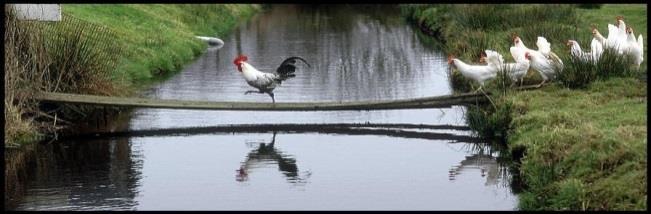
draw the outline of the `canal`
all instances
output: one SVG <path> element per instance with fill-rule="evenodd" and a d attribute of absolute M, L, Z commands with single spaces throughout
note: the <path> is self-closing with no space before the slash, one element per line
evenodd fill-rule
<path fill-rule="evenodd" d="M 407 132 L 432 132 L 458 136 L 447 139 L 431 139 L 390 135 L 381 132 L 352 131 L 335 133 L 290 130 L 229 132 L 169 133 L 164 130 L 206 128 L 232 124 L 327 124 L 331 123 L 418 124 L 466 126 L 464 106 L 455 106 L 450 108 L 370 111 L 295 112 L 213 111 L 151 109 L 136 109 L 117 121 L 116 127 L 136 133 L 145 130 L 162 130 L 159 134 L 65 140 L 33 145 L 26 166 L 28 175 L 21 187 L 25 193 L 11 210 L 514 210 L 518 200 L 511 186 L 511 174 L 499 156 L 499 150 L 477 140 L 463 141 L 473 136 L 472 131 L 460 129 L 400 129 Z M 271 72 L 288 56 L 301 56 L 313 66 L 299 66 L 296 77 L 285 82 L 274 91 L 276 102 L 351 101 L 400 99 L 452 94 L 445 53 L 423 44 L 415 29 L 402 19 L 397 6 L 311 6 L 277 5 L 241 25 L 224 39 L 225 45 L 219 49 L 211 48 L 173 77 L 143 92 L 143 96 L 164 99 L 271 102 L 270 97 L 264 94 L 243 94 L 250 89 L 232 62 L 238 54 L 247 54 L 249 63 L 261 71 Z"/>

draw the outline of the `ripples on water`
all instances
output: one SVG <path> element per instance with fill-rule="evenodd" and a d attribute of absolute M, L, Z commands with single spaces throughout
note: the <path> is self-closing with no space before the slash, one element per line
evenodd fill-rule
<path fill-rule="evenodd" d="M 264 133 L 217 133 L 173 134 L 74 141 L 63 141 L 37 147 L 34 181 L 29 183 L 26 196 L 16 209 L 23 210 L 262 210 L 270 209 L 309 210 L 382 210 L 453 210 L 514 209 L 516 200 L 509 186 L 508 173 L 496 158 L 498 153 L 488 146 L 445 139 L 407 138 L 365 134 L 361 135 L 306 132 L 296 133 L 289 130 Z M 444 54 L 423 46 L 412 28 L 400 20 L 398 8 L 384 6 L 277 6 L 241 26 L 224 39 L 225 45 L 219 50 L 210 49 L 177 75 L 147 91 L 144 96 L 166 99 L 272 102 L 267 95 L 243 95 L 250 89 L 232 63 L 235 56 L 241 53 L 249 56 L 249 63 L 262 71 L 273 71 L 285 57 L 300 56 L 308 60 L 312 67 L 300 67 L 296 77 L 285 82 L 274 91 L 278 102 L 389 100 L 451 94 Z M 132 131 L 158 129 L 208 127 L 226 124 L 381 123 L 442 124 L 465 126 L 463 106 L 456 108 L 371 111 L 291 112 L 218 111 L 150 109 L 136 109 L 127 127 Z M 469 130 L 433 130 L 460 136 L 470 136 Z"/>

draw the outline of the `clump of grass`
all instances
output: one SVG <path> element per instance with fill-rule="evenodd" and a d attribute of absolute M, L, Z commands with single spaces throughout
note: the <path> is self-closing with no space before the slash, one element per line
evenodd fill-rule
<path fill-rule="evenodd" d="M 505 12 L 514 9 L 511 5 L 503 4 L 491 4 L 482 6 L 472 5 L 456 5 L 449 7 L 450 19 L 455 25 L 457 27 L 468 29 L 476 29 L 482 31 L 500 29 L 507 27 L 513 23 L 507 20 Z"/>
<path fill-rule="evenodd" d="M 117 42 L 115 33 L 104 27 L 85 22 L 64 14 L 62 21 L 51 23 L 41 23 L 38 29 L 39 37 L 44 38 L 43 44 L 33 44 L 42 46 L 50 62 L 42 77 L 46 91 L 63 92 L 83 92 L 93 94 L 111 95 L 120 91 L 122 87 L 116 83 L 121 81 L 112 81 L 111 76 L 112 70 L 118 65 L 123 53 L 122 43 Z"/>
<path fill-rule="evenodd" d="M 512 86 L 516 86 L 515 85 L 509 74 L 511 73 L 511 71 L 509 67 L 503 66 L 498 69 L 496 76 L 489 82 L 488 81 L 487 87 L 491 93 L 495 95 L 504 96 L 508 93 Z"/>
<path fill-rule="evenodd" d="M 604 48 L 604 51 L 597 64 L 599 70 L 597 74 L 599 78 L 604 79 L 615 77 L 632 77 L 637 74 L 637 70 L 632 67 L 634 60 L 633 56 L 629 55 L 621 55 L 617 53 L 617 51 L 611 48 Z"/>
<path fill-rule="evenodd" d="M 469 106 L 466 115 L 466 121 L 469 127 L 477 133 L 479 137 L 491 140 L 505 140 L 509 129 L 511 121 L 511 112 L 512 104 L 505 100 L 499 99 L 491 101 L 495 103 L 494 107 L 490 104 Z"/>
<path fill-rule="evenodd" d="M 578 56 L 570 55 L 569 60 L 565 60 L 565 67 L 563 71 L 557 74 L 557 78 L 562 85 L 569 88 L 584 88 L 593 81 L 597 78 L 598 67 L 590 60 L 586 60 Z"/>
<path fill-rule="evenodd" d="M 442 8 L 441 10 L 447 9 L 444 20 L 450 21 L 453 25 L 449 27 L 469 29 L 477 29 L 483 31 L 500 31 L 506 29 L 528 26 L 529 22 L 516 17 L 526 17 L 526 19 L 541 21 L 550 20 L 563 20 L 570 22 L 576 19 L 575 8 L 569 5 L 521 5 L 499 4 L 488 4 L 484 5 L 448 5 L 434 6 Z"/>
<path fill-rule="evenodd" d="M 599 9 L 604 5 L 602 4 L 579 4 L 577 5 L 579 8 L 588 9 Z"/>

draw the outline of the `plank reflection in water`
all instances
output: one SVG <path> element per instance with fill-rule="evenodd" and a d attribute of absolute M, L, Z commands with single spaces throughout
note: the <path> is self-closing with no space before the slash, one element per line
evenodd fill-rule
<path fill-rule="evenodd" d="M 307 179 L 311 174 L 311 172 L 306 172 L 304 176 L 300 178 L 298 167 L 295 159 L 288 155 L 283 154 L 283 153 L 275 148 L 275 140 L 277 132 L 274 130 L 271 141 L 268 143 L 262 142 L 258 143 L 258 147 L 247 154 L 246 160 L 242 162 L 241 167 L 237 170 L 236 180 L 240 182 L 248 181 L 248 175 L 250 171 L 256 168 L 260 168 L 277 164 L 279 169 L 287 178 L 288 182 L 298 184 L 307 183 Z"/>

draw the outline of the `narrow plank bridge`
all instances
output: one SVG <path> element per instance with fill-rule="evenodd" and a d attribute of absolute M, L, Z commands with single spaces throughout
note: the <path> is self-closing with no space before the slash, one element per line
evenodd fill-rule
<path fill-rule="evenodd" d="M 208 110 L 233 110 L 284 111 L 324 111 L 347 110 L 377 110 L 400 109 L 439 108 L 450 107 L 454 105 L 464 105 L 480 103 L 487 101 L 486 95 L 482 93 L 468 93 L 449 95 L 382 101 L 362 101 L 340 102 L 279 102 L 275 103 L 245 102 L 225 102 L 203 101 L 175 100 L 167 100 L 144 98 L 113 97 L 107 96 L 87 95 L 63 93 L 43 92 L 38 92 L 32 98 L 45 102 L 83 104 L 108 106 L 131 107 L 158 108 L 181 109 Z"/>

